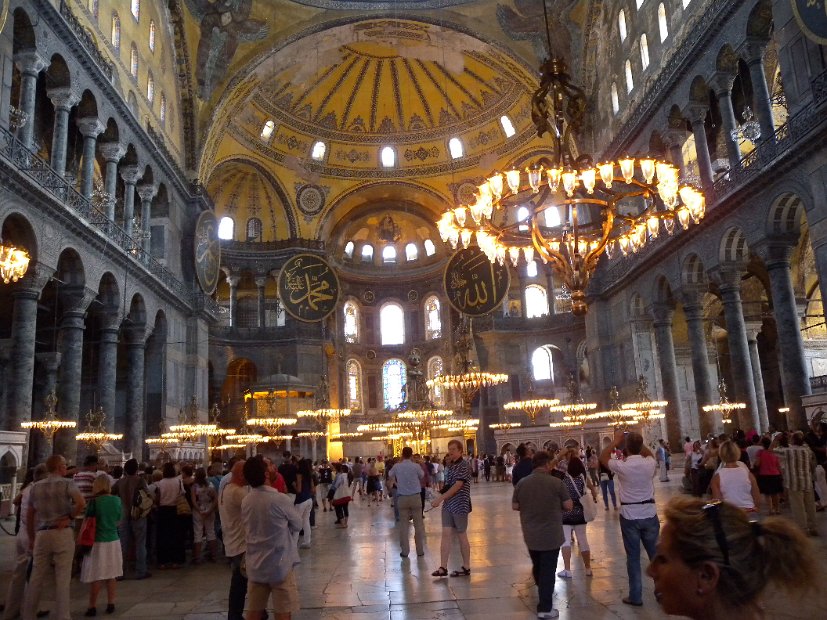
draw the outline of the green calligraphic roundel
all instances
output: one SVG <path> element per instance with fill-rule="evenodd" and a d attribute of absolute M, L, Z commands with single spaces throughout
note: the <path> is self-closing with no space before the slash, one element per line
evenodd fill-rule
<path fill-rule="evenodd" d="M 333 268 L 321 257 L 311 254 L 299 254 L 289 259 L 284 265 L 279 273 L 278 282 L 279 297 L 284 308 L 294 318 L 307 322 L 316 322 L 322 320 L 335 310 L 338 300 L 340 287 L 337 276 Z"/>
<path fill-rule="evenodd" d="M 459 312 L 473 316 L 479 316 L 487 314 L 499 307 L 508 291 L 510 280 L 509 271 L 507 267 L 496 262 L 492 264 L 480 249 L 475 247 L 457 251 L 447 264 L 444 276 L 444 288 L 450 304 Z"/>
<path fill-rule="evenodd" d="M 220 244 L 217 234 L 218 223 L 213 211 L 204 211 L 199 217 L 195 228 L 194 261 L 197 278 L 202 289 L 207 295 L 211 295 L 215 290 L 218 282 L 220 263 Z"/>
<path fill-rule="evenodd" d="M 827 0 L 791 0 L 792 9 L 799 26 L 807 37 L 822 45 L 827 45 Z"/>

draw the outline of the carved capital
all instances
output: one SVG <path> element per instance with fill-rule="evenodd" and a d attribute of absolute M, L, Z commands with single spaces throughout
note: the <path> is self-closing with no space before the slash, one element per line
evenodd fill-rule
<path fill-rule="evenodd" d="M 126 151 L 126 148 L 117 142 L 98 142 L 98 148 L 105 161 L 110 162 L 118 162 L 124 155 Z"/>
<path fill-rule="evenodd" d="M 703 123 L 710 107 L 707 105 L 695 103 L 691 103 L 682 110 L 685 117 L 694 125 L 698 123 Z"/>
<path fill-rule="evenodd" d="M 656 327 L 671 326 L 674 313 L 674 307 L 672 304 L 658 302 L 660 303 L 654 303 L 647 308 L 653 319 L 653 326 Z"/>
<path fill-rule="evenodd" d="M 33 75 L 35 76 L 49 64 L 46 59 L 41 56 L 35 49 L 24 50 L 14 54 L 13 60 L 19 71 L 25 75 Z"/>
<path fill-rule="evenodd" d="M 745 324 L 747 339 L 751 342 L 756 340 L 758 335 L 762 329 L 763 323 L 759 321 L 752 321 L 746 320 Z"/>
<path fill-rule="evenodd" d="M 152 184 L 141 184 L 136 187 L 136 190 L 142 202 L 151 202 L 157 194 L 158 187 Z"/>
<path fill-rule="evenodd" d="M 80 94 L 74 89 L 70 87 L 62 87 L 47 90 L 47 96 L 52 102 L 56 110 L 69 110 L 80 101 Z"/>
<path fill-rule="evenodd" d="M 238 285 L 240 281 L 240 275 L 227 275 L 226 280 L 230 288 L 236 288 Z"/>
<path fill-rule="evenodd" d="M 716 71 L 713 75 L 710 83 L 713 88 L 716 95 L 719 98 L 723 96 L 730 96 L 735 77 L 732 73 L 725 71 Z"/>
<path fill-rule="evenodd" d="M 687 131 L 684 129 L 671 128 L 663 132 L 662 137 L 664 144 L 668 147 L 682 146 L 687 138 Z"/>
<path fill-rule="evenodd" d="M 27 293 L 33 294 L 35 298 L 38 298 L 43 289 L 54 274 L 55 270 L 40 264 L 30 265 L 26 274 L 19 282 L 14 285 L 14 294 L 18 293 L 23 294 Z"/>
<path fill-rule="evenodd" d="M 140 177 L 141 172 L 139 166 L 134 164 L 129 165 L 121 166 L 120 171 L 121 177 L 126 184 L 130 184 L 135 185 Z"/>
<path fill-rule="evenodd" d="M 740 296 L 740 293 L 743 270 L 740 266 L 729 266 L 716 269 L 711 275 L 711 280 L 718 285 L 720 292 L 724 295 L 728 293 L 733 293 Z"/>
<path fill-rule="evenodd" d="M 739 47 L 736 53 L 744 58 L 748 65 L 751 65 L 763 62 L 763 56 L 766 50 L 768 42 L 767 40 L 753 37 L 748 37 Z"/>
<path fill-rule="evenodd" d="M 792 254 L 797 244 L 798 238 L 798 234 L 795 233 L 787 235 L 775 235 L 757 244 L 753 251 L 763 260 L 768 271 L 777 268 L 790 268 Z"/>
<path fill-rule="evenodd" d="M 97 292 L 89 289 L 83 286 L 67 286 L 60 289 L 60 297 L 63 308 L 63 315 L 76 314 L 84 315 L 90 304 L 97 296 Z"/>
<path fill-rule="evenodd" d="M 258 288 L 264 288 L 266 285 L 268 278 L 268 277 L 264 275 L 259 275 L 261 276 L 256 276 L 254 279 L 255 283 Z"/>
<path fill-rule="evenodd" d="M 97 138 L 105 129 L 105 125 L 96 117 L 85 117 L 76 119 L 76 124 L 80 133 L 85 137 L 90 137 Z"/>

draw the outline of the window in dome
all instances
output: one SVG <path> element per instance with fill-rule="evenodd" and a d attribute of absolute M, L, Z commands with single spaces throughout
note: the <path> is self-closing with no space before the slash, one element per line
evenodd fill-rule
<path fill-rule="evenodd" d="M 618 14 L 618 20 L 619 34 L 621 42 L 625 41 L 627 34 L 626 20 L 625 16 L 625 12 L 622 8 Z"/>
<path fill-rule="evenodd" d="M 424 240 L 424 245 L 426 256 L 431 256 L 435 254 L 435 246 L 432 240 L 428 239 Z"/>
<path fill-rule="evenodd" d="M 344 256 L 349 259 L 351 259 L 353 255 L 355 245 L 353 241 L 349 241 L 346 245 L 344 251 Z"/>
<path fill-rule="evenodd" d="M 626 81 L 627 93 L 631 93 L 634 87 L 634 83 L 632 71 L 631 63 L 628 59 L 625 63 L 625 73 Z"/>
<path fill-rule="evenodd" d="M 403 402 L 403 388 L 405 387 L 407 378 L 406 373 L 406 367 L 403 361 L 399 359 L 390 359 L 383 364 L 382 373 L 384 404 L 385 409 L 396 409 Z"/>
<path fill-rule="evenodd" d="M 645 70 L 649 66 L 650 58 L 649 59 L 648 41 L 645 33 L 640 36 L 640 49 L 642 69 Z"/>
<path fill-rule="evenodd" d="M 444 366 L 442 358 L 438 356 L 435 356 L 430 359 L 427 364 L 427 379 L 433 379 L 442 375 L 444 371 Z M 430 398 L 435 405 L 439 407 L 444 406 L 444 396 L 442 387 L 438 386 L 435 386 L 431 388 Z"/>
<path fill-rule="evenodd" d="M 261 140 L 267 141 L 271 138 L 274 131 L 275 125 L 273 120 L 268 120 L 264 125 L 260 135 Z"/>
<path fill-rule="evenodd" d="M 395 246 L 389 245 L 384 247 L 382 253 L 383 263 L 388 264 L 396 263 L 397 256 L 397 252 Z"/>
<path fill-rule="evenodd" d="M 162 127 L 165 127 L 166 120 L 167 104 L 166 98 L 163 92 L 162 94 L 161 92 L 160 101 L 159 119 Z"/>
<path fill-rule="evenodd" d="M 139 22 L 140 10 L 140 0 L 131 0 L 131 12 L 135 20 Z"/>
<path fill-rule="evenodd" d="M 659 27 L 660 41 L 663 42 L 668 38 L 668 24 L 665 7 L 664 3 L 660 3 L 658 9 L 658 21 Z"/>
<path fill-rule="evenodd" d="M 131 47 L 130 60 L 130 70 L 132 77 L 137 79 L 138 75 L 139 67 L 139 59 L 137 49 L 134 42 Z"/>
<path fill-rule="evenodd" d="M 314 143 L 311 154 L 311 158 L 317 161 L 321 161 L 324 159 L 326 151 L 326 144 L 322 141 L 318 141 Z"/>
<path fill-rule="evenodd" d="M 152 104 L 154 100 L 155 92 L 155 86 L 154 79 L 150 71 L 148 75 L 147 88 L 147 98 L 150 104 Z"/>
<path fill-rule="evenodd" d="M 425 328 L 426 340 L 440 338 L 442 334 L 441 326 L 440 303 L 438 298 L 434 295 L 426 299 L 424 304 L 425 314 Z"/>
<path fill-rule="evenodd" d="M 149 26 L 149 37 L 148 41 L 149 49 L 153 52 L 155 51 L 156 35 L 156 28 L 154 20 L 151 20 Z"/>
<path fill-rule="evenodd" d="M 612 110 L 615 115 L 619 112 L 619 101 L 617 87 L 616 83 L 613 82 L 611 85 L 611 100 Z"/>
<path fill-rule="evenodd" d="M 374 249 L 372 245 L 366 244 L 362 246 L 361 252 L 362 262 L 372 262 L 373 260 Z"/>
<path fill-rule="evenodd" d="M 361 368 L 357 360 L 351 359 L 346 363 L 346 368 L 348 391 L 348 407 L 353 411 L 361 411 L 362 407 L 362 391 Z"/>
<path fill-rule="evenodd" d="M 249 218 L 247 224 L 247 241 L 261 241 L 262 227 L 262 221 L 258 218 Z"/>
<path fill-rule="evenodd" d="M 99 0 L 89 0 L 88 7 L 94 17 L 97 19 L 99 15 Z"/>
<path fill-rule="evenodd" d="M 547 227 L 556 227 L 561 225 L 560 214 L 558 207 L 552 207 L 545 210 L 545 223 Z"/>
<path fill-rule="evenodd" d="M 552 354 L 552 350 L 549 345 L 538 347 L 532 354 L 531 363 L 533 374 L 534 381 L 551 380 L 554 378 L 554 370 Z"/>
<path fill-rule="evenodd" d="M 500 117 L 500 122 L 506 137 L 509 138 L 513 136 L 516 132 L 512 122 L 506 114 Z"/>
<path fill-rule="evenodd" d="M 404 313 L 402 307 L 395 303 L 389 303 L 382 307 L 380 311 L 380 339 L 382 345 L 395 345 L 404 344 L 405 338 Z"/>
<path fill-rule="evenodd" d="M 539 285 L 533 285 L 526 286 L 525 294 L 526 306 L 526 314 L 527 318 L 532 318 L 546 316 L 549 312 L 548 301 L 545 288 Z"/>
<path fill-rule="evenodd" d="M 456 159 L 462 157 L 464 153 L 463 150 L 463 146 L 459 138 L 455 137 L 449 140 L 448 145 L 450 154 L 453 159 Z"/>
<path fill-rule="evenodd" d="M 538 269 L 536 260 L 532 260 L 531 262 L 527 263 L 526 272 L 527 277 L 531 278 L 536 277 L 538 273 Z"/>
<path fill-rule="evenodd" d="M 691 2 L 691 0 L 683 0 L 683 8 L 687 8 Z"/>
<path fill-rule="evenodd" d="M 112 17 L 111 36 L 112 44 L 115 49 L 118 50 L 120 49 L 120 22 L 119 17 L 117 13 L 113 13 Z"/>
<path fill-rule="evenodd" d="M 395 166 L 396 157 L 394 149 L 390 146 L 386 146 L 381 149 L 380 157 L 382 166 L 387 168 L 391 168 Z"/>
<path fill-rule="evenodd" d="M 232 240 L 234 235 L 234 222 L 232 218 L 227 216 L 225 216 L 220 219 L 218 229 L 218 238 L 225 240 Z"/>
<path fill-rule="evenodd" d="M 636 0 L 636 8 L 639 10 L 643 4 L 645 0 Z"/>
<path fill-rule="evenodd" d="M 284 327 L 286 324 L 286 312 L 279 299 L 276 299 L 276 327 Z"/>
<path fill-rule="evenodd" d="M 347 301 L 344 306 L 344 335 L 346 343 L 358 343 L 359 339 L 359 310 L 356 304 L 352 301 Z"/>
<path fill-rule="evenodd" d="M 415 243 L 412 242 L 407 244 L 405 249 L 406 255 L 406 261 L 413 261 L 417 260 L 418 256 L 418 251 L 417 247 Z"/>
<path fill-rule="evenodd" d="M 528 219 L 529 221 L 529 209 L 524 206 L 520 206 L 517 212 L 517 221 L 520 222 L 518 227 L 519 231 L 524 232 L 529 230 Z"/>

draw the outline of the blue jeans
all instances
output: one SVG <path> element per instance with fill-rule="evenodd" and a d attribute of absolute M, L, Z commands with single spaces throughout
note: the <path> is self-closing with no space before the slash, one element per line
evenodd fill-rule
<path fill-rule="evenodd" d="M 643 519 L 627 519 L 620 515 L 620 522 L 622 537 L 627 558 L 627 571 L 629 582 L 629 598 L 632 603 L 642 603 L 642 583 L 640 559 L 640 544 L 642 543 L 650 560 L 654 555 L 659 534 L 660 524 L 657 516 Z"/>
<path fill-rule="evenodd" d="M 553 603 L 555 583 L 555 576 L 558 559 L 559 549 L 537 551 L 539 550 L 528 550 L 530 556 L 532 561 L 532 573 L 538 588 L 538 594 L 539 598 L 537 608 L 537 613 L 550 612 L 553 607 Z"/>
<path fill-rule="evenodd" d="M 614 482 L 612 479 L 605 479 L 600 481 L 600 486 L 602 493 L 604 504 L 607 510 L 609 505 L 608 500 L 608 495 L 610 494 L 612 499 L 612 503 L 613 507 L 617 507 L 617 502 L 615 493 Z"/>
<path fill-rule="evenodd" d="M 143 518 L 135 520 L 127 517 L 118 524 L 118 534 L 120 539 L 124 564 L 129 556 L 129 551 L 130 547 L 134 547 L 136 577 L 142 577 L 147 574 L 147 548 L 146 544 L 147 526 L 147 519 Z M 127 572 L 124 568 L 124 574 Z"/>

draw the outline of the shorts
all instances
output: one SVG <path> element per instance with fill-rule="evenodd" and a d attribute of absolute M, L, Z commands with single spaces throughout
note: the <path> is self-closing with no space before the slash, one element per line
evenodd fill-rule
<path fill-rule="evenodd" d="M 444 509 L 442 510 L 442 527 L 455 529 L 459 533 L 464 533 L 467 531 L 468 523 L 468 513 L 451 513 Z"/>
<path fill-rule="evenodd" d="M 319 483 L 317 486 L 320 497 L 326 501 L 328 493 L 330 489 L 331 483 Z"/>
<path fill-rule="evenodd" d="M 247 608 L 251 611 L 264 611 L 268 606 L 268 598 L 271 602 L 272 608 L 275 614 L 293 613 L 300 611 L 299 597 L 294 572 L 291 570 L 283 582 L 274 584 L 259 583 L 248 581 L 247 602 Z"/>

